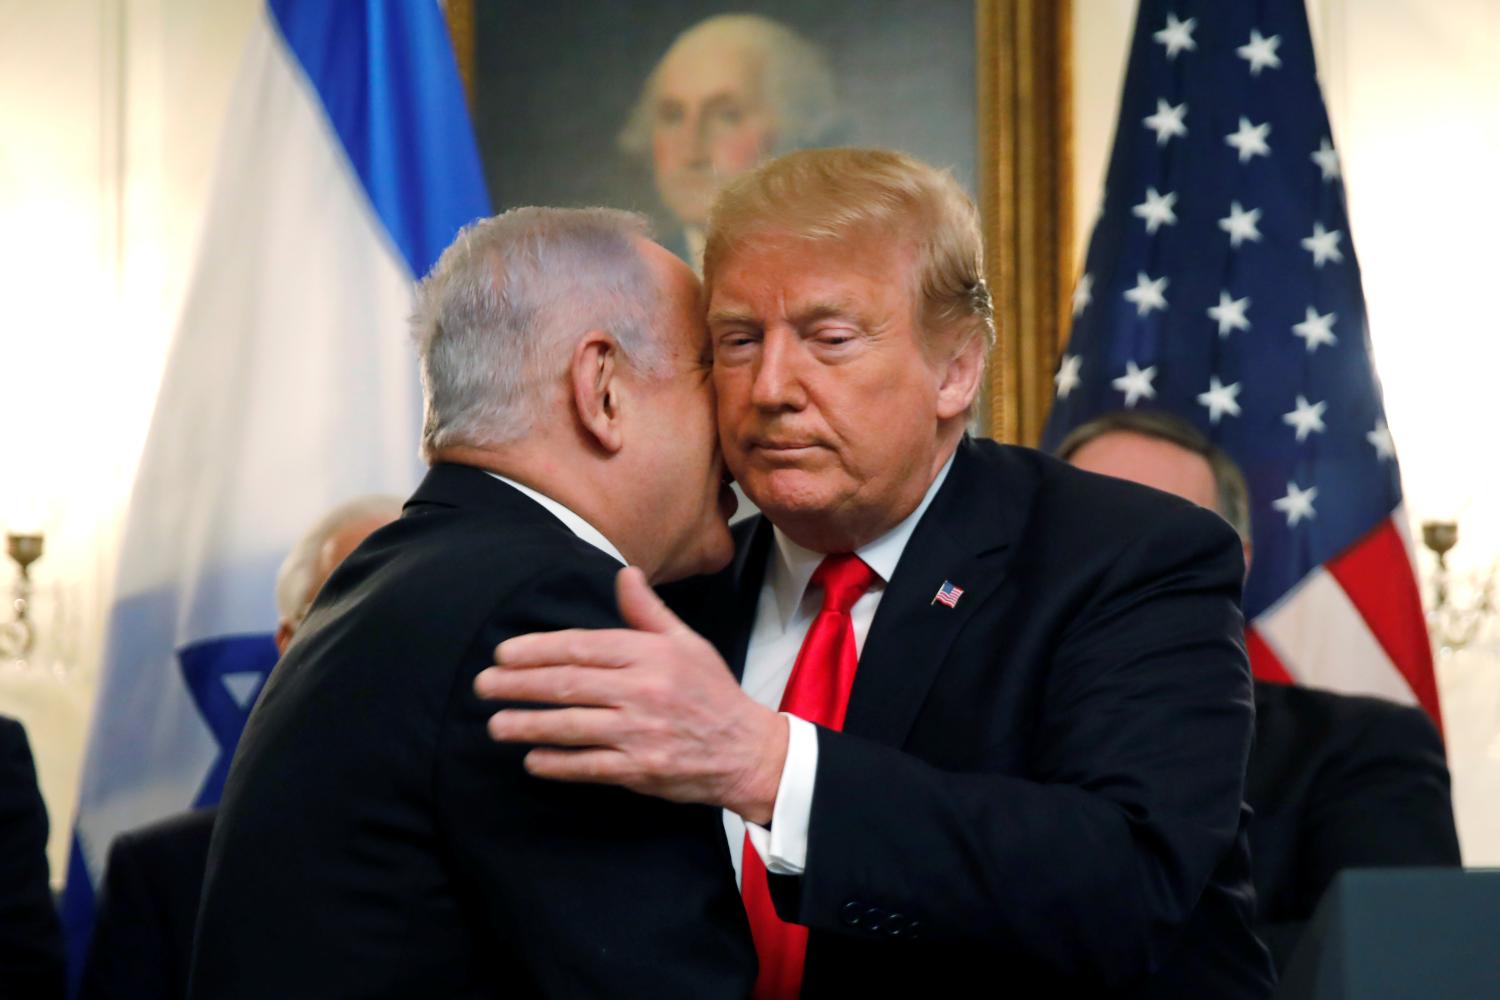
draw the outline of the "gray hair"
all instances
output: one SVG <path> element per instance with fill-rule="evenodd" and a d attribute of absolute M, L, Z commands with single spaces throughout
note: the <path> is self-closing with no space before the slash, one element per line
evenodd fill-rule
<path fill-rule="evenodd" d="M 1203 458 L 1209 466 L 1215 481 L 1218 512 L 1235 530 L 1246 544 L 1252 539 L 1248 485 L 1242 471 L 1234 460 L 1186 420 L 1164 412 L 1147 410 L 1123 410 L 1107 414 L 1079 426 L 1069 433 L 1058 447 L 1056 455 L 1066 462 L 1085 445 L 1110 433 L 1129 433 L 1172 444 Z"/>
<path fill-rule="evenodd" d="M 617 138 L 618 147 L 627 155 L 644 160 L 649 158 L 655 114 L 655 103 L 660 69 L 674 52 L 686 46 L 713 41 L 730 41 L 754 50 L 763 57 L 763 83 L 768 104 L 776 111 L 776 128 L 773 155 L 801 148 L 834 142 L 842 125 L 833 74 L 823 49 L 783 23 L 755 14 L 724 14 L 707 18 L 679 34 L 647 77 L 639 97 Z"/>
<path fill-rule="evenodd" d="M 275 597 L 278 614 L 286 621 L 296 622 L 304 614 L 318 580 L 319 561 L 324 548 L 329 541 L 350 525 L 367 520 L 393 521 L 401 514 L 402 502 L 398 497 L 386 495 L 368 495 L 344 503 L 328 513 L 298 540 L 281 565 L 275 582 Z"/>
<path fill-rule="evenodd" d="M 666 365 L 666 352 L 653 334 L 660 306 L 660 291 L 640 248 L 650 226 L 640 214 L 601 208 L 570 209 L 525 207 L 474 223 L 462 230 L 418 287 L 412 330 L 419 352 L 424 401 L 422 456 L 429 461 L 435 451 L 449 446 L 492 447 L 521 438 L 545 419 L 577 340 L 590 329 L 610 332 L 628 363 L 646 375 L 655 375 Z"/>

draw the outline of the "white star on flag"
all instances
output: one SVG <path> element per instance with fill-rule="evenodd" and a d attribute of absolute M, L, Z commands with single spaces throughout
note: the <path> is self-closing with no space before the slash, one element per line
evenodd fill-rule
<path fill-rule="evenodd" d="M 1289 480 L 1286 495 L 1272 502 L 1273 508 L 1287 515 L 1287 527 L 1294 527 L 1303 519 L 1314 519 L 1316 515 L 1313 503 L 1319 493 L 1315 486 L 1304 490 Z"/>
<path fill-rule="evenodd" d="M 1169 278 L 1165 276 L 1152 280 L 1144 271 L 1138 272 L 1137 285 L 1123 293 L 1123 297 L 1136 305 L 1139 316 L 1145 316 L 1153 309 L 1165 310 L 1168 305 L 1163 293 L 1169 282 Z"/>
<path fill-rule="evenodd" d="M 1211 376 L 1209 389 L 1197 396 L 1198 403 L 1208 408 L 1210 421 L 1216 426 L 1224 412 L 1237 418 L 1241 412 L 1237 399 L 1241 388 L 1240 383 L 1233 383 L 1227 386 L 1223 385 L 1217 376 Z"/>
<path fill-rule="evenodd" d="M 1217 323 L 1220 337 L 1225 339 L 1233 330 L 1249 330 L 1252 326 L 1245 313 L 1251 302 L 1250 298 L 1233 299 L 1228 291 L 1221 291 L 1218 305 L 1207 309 L 1207 315 Z"/>
<path fill-rule="evenodd" d="M 1281 42 L 1280 35 L 1274 35 L 1269 38 L 1263 37 L 1258 30 L 1252 28 L 1250 42 L 1235 49 L 1238 55 L 1249 62 L 1251 75 L 1257 77 L 1263 67 L 1280 68 L 1281 62 L 1275 51 Z"/>
<path fill-rule="evenodd" d="M 1132 208 L 1132 214 L 1145 220 L 1147 233 L 1155 233 L 1162 224 L 1174 225 L 1177 220 L 1173 207 L 1178 196 L 1174 191 L 1162 195 L 1153 187 L 1148 187 L 1146 194 L 1146 201 Z"/>
<path fill-rule="evenodd" d="M 1306 310 L 1306 317 L 1304 321 L 1291 327 L 1295 335 L 1305 340 L 1308 352 L 1313 354 L 1318 346 L 1337 344 L 1337 337 L 1332 332 L 1332 326 L 1336 319 L 1336 313 L 1319 315 L 1313 307 L 1309 306 Z"/>
<path fill-rule="evenodd" d="M 1322 417 L 1327 405 L 1326 401 L 1321 401 L 1315 404 L 1311 403 L 1300 393 L 1296 398 L 1296 405 L 1294 410 L 1283 415 L 1283 423 L 1296 428 L 1296 440 L 1300 443 L 1304 442 L 1308 435 L 1313 432 L 1322 433 L 1326 430 Z"/>
<path fill-rule="evenodd" d="M 1269 122 L 1254 126 L 1247 117 L 1240 116 L 1238 130 L 1225 137 L 1225 142 L 1238 150 L 1240 163 L 1247 163 L 1254 155 L 1270 156 L 1270 148 L 1266 140 L 1271 127 Z"/>
<path fill-rule="evenodd" d="M 1343 257 L 1337 246 L 1343 234 L 1339 230 L 1329 231 L 1325 230 L 1322 224 L 1315 222 L 1313 234 L 1301 240 L 1301 246 L 1313 254 L 1315 267 L 1321 268 L 1327 259 L 1338 263 L 1342 262 Z"/>
<path fill-rule="evenodd" d="M 1165 99 L 1158 99 L 1155 113 L 1143 119 L 1143 125 L 1155 132 L 1158 146 L 1164 145 L 1174 136 L 1186 135 L 1188 131 L 1183 120 L 1189 106 L 1185 103 L 1173 107 Z"/>
<path fill-rule="evenodd" d="M 1066 400 L 1072 390 L 1082 383 L 1080 373 L 1082 362 L 1082 356 L 1065 354 L 1054 378 L 1057 399 Z"/>
<path fill-rule="evenodd" d="M 1191 51 L 1196 50 L 1196 44 L 1192 37 L 1192 32 L 1196 25 L 1196 18 L 1191 18 L 1180 22 L 1174 13 L 1168 13 L 1166 26 L 1153 34 L 1153 39 L 1166 46 L 1168 60 L 1174 60 L 1179 51 L 1186 50 Z"/>
<path fill-rule="evenodd" d="M 1320 149 L 1310 154 L 1310 159 L 1320 168 L 1323 181 L 1340 177 L 1340 168 L 1338 155 L 1331 145 L 1329 139 L 1325 137 L 1321 140 Z"/>
<path fill-rule="evenodd" d="M 1262 236 L 1258 229 L 1258 222 L 1262 213 L 1260 208 L 1245 210 L 1237 200 L 1231 203 L 1230 215 L 1217 221 L 1219 227 L 1229 235 L 1232 248 L 1238 248 L 1243 241 L 1248 240 L 1257 242 L 1261 240 Z"/>
<path fill-rule="evenodd" d="M 1393 440 L 1385 421 L 1377 420 L 1374 429 L 1366 434 L 1366 440 L 1375 448 L 1378 460 L 1394 459 L 1394 449 Z"/>
<path fill-rule="evenodd" d="M 1076 317 L 1092 302 L 1092 274 L 1084 273 L 1079 280 L 1072 297 L 1072 314 Z"/>
<path fill-rule="evenodd" d="M 1150 399 L 1155 397 L 1156 392 L 1152 383 L 1157 371 L 1154 365 L 1141 370 L 1134 361 L 1127 361 L 1126 373 L 1112 381 L 1111 386 L 1125 394 L 1125 406 L 1132 409 L 1140 398 Z"/>

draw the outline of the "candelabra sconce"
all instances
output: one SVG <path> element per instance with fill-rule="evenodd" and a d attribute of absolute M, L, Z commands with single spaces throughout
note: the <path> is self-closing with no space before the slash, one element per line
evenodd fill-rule
<path fill-rule="evenodd" d="M 1422 523 L 1423 544 L 1435 555 L 1436 565 L 1430 579 L 1430 608 L 1426 616 L 1431 637 L 1443 653 L 1461 649 L 1473 642 L 1495 619 L 1495 591 L 1497 565 L 1493 564 L 1485 572 L 1463 575 L 1455 574 L 1448 565 L 1448 554 L 1457 544 L 1459 535 L 1457 522 L 1433 520 Z"/>
<path fill-rule="evenodd" d="M 33 586 L 30 574 L 30 566 L 43 555 L 44 547 L 43 535 L 10 533 L 6 536 L 8 556 L 17 564 L 19 571 L 14 588 L 9 620 L 0 623 L 0 660 L 25 660 L 36 647 L 36 628 L 32 605 Z"/>

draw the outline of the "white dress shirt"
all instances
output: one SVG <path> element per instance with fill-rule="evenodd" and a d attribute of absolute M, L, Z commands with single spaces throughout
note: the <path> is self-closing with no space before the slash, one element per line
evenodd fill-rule
<path fill-rule="evenodd" d="M 580 539 L 592 545 L 624 565 L 626 561 L 624 557 L 605 535 L 582 517 L 561 503 L 523 484 L 497 473 L 489 472 L 491 476 L 519 491 L 540 505 L 560 520 Z"/>
<path fill-rule="evenodd" d="M 822 608 L 823 591 L 808 593 L 811 577 L 826 555 L 802 547 L 777 530 L 759 596 L 742 678 L 742 689 L 765 707 L 778 707 L 807 631 Z M 818 758 L 816 725 L 784 712 L 789 722 L 789 742 L 770 829 L 746 822 L 737 814 L 725 809 L 723 820 L 737 880 L 741 871 L 741 854 L 747 827 L 752 843 L 772 874 L 802 875 L 806 864 L 808 831 Z M 916 526 L 949 473 L 954 458 L 950 456 L 913 512 L 885 534 L 855 551 L 879 578 L 850 610 L 857 647 L 861 651 L 885 589 Z"/>

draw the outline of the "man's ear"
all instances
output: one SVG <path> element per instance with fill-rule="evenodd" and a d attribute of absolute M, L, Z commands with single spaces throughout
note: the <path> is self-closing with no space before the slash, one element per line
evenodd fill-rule
<path fill-rule="evenodd" d="M 985 360 L 985 337 L 975 334 L 943 365 L 937 403 L 939 418 L 945 420 L 967 413 L 978 393 Z"/>
<path fill-rule="evenodd" d="M 620 353 L 617 343 L 606 331 L 592 329 L 576 345 L 571 361 L 570 376 L 573 404 L 581 430 L 609 454 L 617 453 L 623 444 L 620 414 L 622 385 L 620 378 Z"/>

